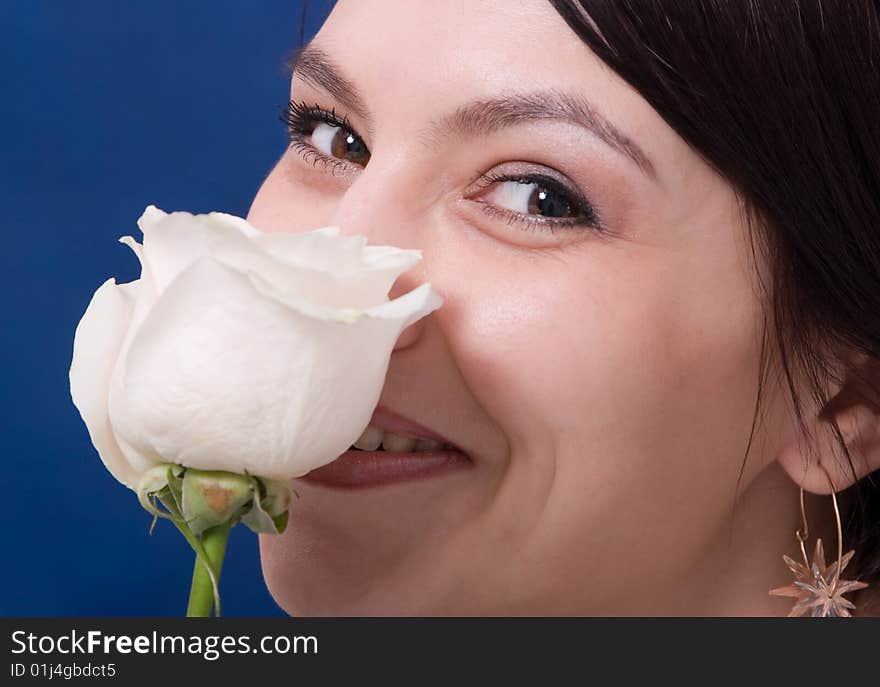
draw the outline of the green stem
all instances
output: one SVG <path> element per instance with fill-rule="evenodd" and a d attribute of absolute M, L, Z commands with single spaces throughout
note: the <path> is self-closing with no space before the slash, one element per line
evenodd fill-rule
<path fill-rule="evenodd" d="M 187 617 L 210 617 L 213 609 L 216 616 L 220 616 L 219 598 L 215 607 L 214 587 L 209 572 L 197 554 L 194 567 L 191 588 L 187 612 Z M 229 522 L 204 530 L 200 538 L 201 543 L 218 584 L 231 526 Z"/>

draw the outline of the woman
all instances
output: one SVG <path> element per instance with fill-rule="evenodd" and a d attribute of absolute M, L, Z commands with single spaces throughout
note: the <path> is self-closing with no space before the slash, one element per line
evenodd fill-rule
<path fill-rule="evenodd" d="M 292 142 L 256 196 L 248 219 L 265 231 L 302 231 L 331 223 L 376 243 L 423 250 L 423 261 L 395 283 L 391 298 L 429 280 L 446 304 L 404 332 L 393 353 L 377 414 L 360 447 L 373 448 L 382 429 L 387 453 L 352 454 L 300 480 L 289 531 L 262 541 L 263 572 L 275 600 L 293 615 L 785 615 L 796 600 L 767 593 L 793 581 L 782 555 L 800 560 L 801 488 L 806 491 L 807 554 L 821 536 L 829 565 L 838 559 L 832 491 L 840 493 L 844 549 L 856 552 L 840 577 L 872 584 L 845 597 L 867 615 L 880 577 L 880 540 L 878 414 L 875 403 L 880 349 L 880 15 L 876 1 L 824 6 L 821 0 L 741 2 L 537 0 L 454 3 L 340 0 L 314 39 L 295 56 L 287 117 Z M 405 437 L 440 438 L 464 453 L 414 455 Z"/>

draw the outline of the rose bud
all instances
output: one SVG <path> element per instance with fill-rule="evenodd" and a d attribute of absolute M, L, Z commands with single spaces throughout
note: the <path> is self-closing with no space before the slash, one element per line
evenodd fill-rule
<path fill-rule="evenodd" d="M 368 245 L 364 236 L 343 236 L 335 226 L 302 233 L 263 234 L 242 219 L 226 214 L 166 213 L 150 205 L 139 220 L 143 246 L 130 237 L 120 239 L 134 251 L 141 263 L 141 278 L 122 285 L 109 278 L 94 295 L 76 331 L 70 375 L 71 394 L 102 460 L 116 479 L 135 490 L 144 472 L 164 462 L 209 471 L 219 470 L 284 481 L 332 461 L 349 448 L 367 426 L 380 395 L 393 346 L 404 329 L 443 304 L 428 282 L 391 301 L 386 297 L 397 277 L 421 259 L 421 251 Z M 266 517 L 279 517 L 280 491 L 270 489 Z"/>

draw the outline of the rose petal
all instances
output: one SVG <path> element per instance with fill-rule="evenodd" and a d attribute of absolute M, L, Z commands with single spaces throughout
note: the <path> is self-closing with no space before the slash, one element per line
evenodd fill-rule
<path fill-rule="evenodd" d="M 212 213 L 196 215 L 186 212 L 165 213 L 154 206 L 148 206 L 137 223 L 144 234 L 142 263 L 152 275 L 157 293 L 163 292 L 174 278 L 200 257 L 218 252 L 227 252 L 233 255 L 237 252 L 248 253 L 258 252 L 250 238 L 259 233 L 243 219 L 221 213 Z"/>
<path fill-rule="evenodd" d="M 441 307 L 444 301 L 432 288 L 431 284 L 426 282 L 406 294 L 395 299 L 369 309 L 364 313 L 367 317 L 394 321 L 401 331 L 412 324 L 425 315 Z"/>
<path fill-rule="evenodd" d="M 143 246 L 130 236 L 120 237 L 119 242 L 130 248 L 137 258 L 141 267 L 141 273 L 138 282 L 138 289 L 132 326 L 137 326 L 158 295 L 158 290 L 155 279 L 145 260 Z"/>
<path fill-rule="evenodd" d="M 261 233 L 243 218 L 220 212 L 212 212 L 205 214 L 194 215 L 188 212 L 182 211 L 167 213 L 153 205 L 148 205 L 138 220 L 138 226 L 145 235 L 151 230 L 172 216 L 177 219 L 201 219 L 210 218 L 211 222 L 223 225 L 238 232 L 247 237 L 252 237 Z"/>
<path fill-rule="evenodd" d="M 255 238 L 255 242 L 287 265 L 294 266 L 312 271 L 326 272 L 337 275 L 359 269 L 362 263 L 362 257 L 366 242 L 366 237 L 362 235 L 345 236 L 340 234 L 338 227 L 332 226 L 319 230 L 304 232 L 283 232 L 265 233 Z"/>
<path fill-rule="evenodd" d="M 138 287 L 137 282 L 119 285 L 110 277 L 94 294 L 75 332 L 72 361 L 69 373 L 71 396 L 85 423 L 91 439 L 106 467 L 116 479 L 131 488 L 135 488 L 140 472 L 129 465 L 112 432 L 108 416 L 107 391 L 112 370 L 130 322 Z"/>
<path fill-rule="evenodd" d="M 278 300 L 306 316 L 350 324 L 365 316 L 388 320 L 399 320 L 401 330 L 442 305 L 444 300 L 432 289 L 430 283 L 425 283 L 402 296 L 390 301 L 386 300 L 367 309 L 327 307 L 313 303 L 295 293 L 287 293 L 278 289 L 260 275 L 248 274 L 249 278 L 257 290 L 268 297 Z"/>
<path fill-rule="evenodd" d="M 312 232 L 298 234 L 279 233 L 262 235 L 255 242 L 285 266 L 282 272 L 288 279 L 277 277 L 270 279 L 278 288 L 328 307 L 346 307 L 364 309 L 386 302 L 389 291 L 398 277 L 422 259 L 422 251 L 417 249 L 402 249 L 391 246 L 365 246 L 366 237 L 361 236 L 334 238 L 335 243 L 348 242 L 340 247 L 340 256 L 335 264 L 332 259 L 333 243 L 325 241 L 326 237 L 315 239 Z M 266 277 L 266 271 L 252 270 Z"/>
<path fill-rule="evenodd" d="M 183 212 L 167 214 L 150 205 L 140 220 L 144 235 L 143 262 L 145 271 L 149 271 L 160 294 L 175 277 L 200 257 L 208 255 L 242 272 L 255 274 L 278 290 L 325 307 L 365 309 L 386 302 L 388 293 L 397 277 L 421 259 L 421 250 L 406 250 L 388 246 L 365 247 L 365 236 L 338 236 L 338 227 L 326 227 L 312 232 L 261 234 L 242 219 L 220 213 L 194 216 Z"/>

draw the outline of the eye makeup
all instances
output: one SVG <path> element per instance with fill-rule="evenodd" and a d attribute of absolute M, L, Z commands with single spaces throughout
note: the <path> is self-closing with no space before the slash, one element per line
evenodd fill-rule
<path fill-rule="evenodd" d="M 601 219 L 594 206 L 578 188 L 546 173 L 532 172 L 500 173 L 493 171 L 479 176 L 475 186 L 478 191 L 484 191 L 500 184 L 530 185 L 536 187 L 530 196 L 528 206 L 540 212 L 564 212 L 564 216 L 546 216 L 517 211 L 477 198 L 471 199 L 486 215 L 529 232 L 550 234 L 562 231 L 585 230 L 602 231 Z M 320 122 L 347 133 L 347 140 L 366 150 L 366 145 L 346 116 L 340 117 L 333 107 L 329 110 L 305 101 L 290 100 L 286 107 L 282 109 L 281 121 L 287 125 L 289 145 L 304 161 L 337 177 L 353 167 L 362 169 L 365 165 L 341 158 L 318 149 L 310 139 Z"/>

